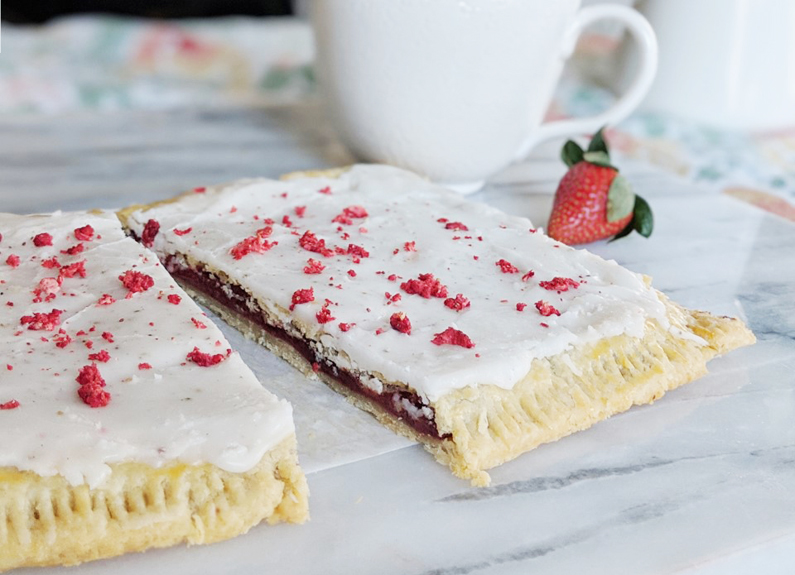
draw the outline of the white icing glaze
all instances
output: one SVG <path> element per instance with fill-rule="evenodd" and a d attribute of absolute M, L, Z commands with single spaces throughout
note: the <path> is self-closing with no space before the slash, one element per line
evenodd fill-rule
<path fill-rule="evenodd" d="M 531 230 L 532 222 L 461 198 L 410 173 L 390 167 L 358 165 L 337 179 L 305 178 L 288 181 L 248 180 L 187 195 L 181 201 L 134 214 L 131 226 L 139 233 L 150 218 L 162 225 L 152 248 L 160 255 L 184 253 L 228 274 L 262 301 L 277 303 L 286 322 L 292 294 L 299 289 L 314 288 L 315 301 L 296 306 L 292 314 L 325 335 L 324 342 L 346 352 L 356 369 L 380 373 L 388 380 L 406 383 L 432 402 L 452 389 L 485 383 L 509 388 L 528 372 L 533 359 L 561 353 L 573 346 L 616 335 L 643 336 L 647 319 L 655 319 L 667 328 L 664 306 L 641 276 L 583 250 L 572 249 Z M 446 308 L 440 298 L 427 299 L 401 291 L 400 283 L 424 273 L 432 273 L 447 286 L 450 298 L 461 292 L 472 304 L 461 312 Z M 357 244 L 371 254 L 356 264 L 349 255 L 323 256 L 301 249 L 298 239 L 308 229 L 325 240 L 330 247 Z M 263 218 L 276 220 L 269 240 L 279 244 L 264 253 L 252 253 L 236 261 L 229 249 L 264 226 Z M 475 342 L 475 348 L 431 344 L 434 335 L 450 327 L 461 330 Z M 346 206 L 363 206 L 369 215 L 346 226 L 331 222 Z M 538 285 L 557 276 L 582 281 L 580 287 L 560 294 Z M 401 310 L 412 321 L 410 336 L 390 328 L 390 316 Z M 315 316 L 326 298 L 335 302 L 329 307 L 336 321 L 320 325 Z M 559 309 L 561 316 L 542 317 L 533 305 L 542 299 Z M 327 266 L 320 275 L 308 275 L 302 271 L 310 256 Z M 503 258 L 518 268 L 520 273 L 506 274 L 495 263 Z M 470 231 L 448 230 L 439 218 L 467 225 Z M 384 292 L 401 293 L 402 300 L 388 305 Z M 345 333 L 339 328 L 339 322 L 357 324 Z M 416 251 L 405 251 L 404 243 L 416 241 Z M 284 215 L 288 215 L 294 228 L 280 224 Z M 530 269 L 536 274 L 526 282 L 520 278 Z M 307 206 L 302 218 L 296 215 L 295 207 Z M 174 229 L 193 229 L 180 237 Z M 388 275 L 396 274 L 403 279 L 389 282 Z M 523 312 L 515 308 L 519 302 L 527 304 Z M 328 185 L 332 194 L 318 193 Z"/>
<path fill-rule="evenodd" d="M 46 476 L 61 474 L 72 484 L 100 485 L 109 473 L 108 463 L 134 461 L 158 467 L 176 461 L 192 464 L 210 463 L 234 473 L 250 470 L 267 451 L 294 431 L 290 405 L 264 390 L 236 352 L 212 367 L 201 367 L 185 359 L 196 345 L 202 352 L 223 353 L 230 347 L 221 333 L 175 283 L 152 253 L 124 235 L 114 214 L 57 214 L 46 216 L 0 215 L 0 347 L 4 352 L 0 367 L 0 404 L 16 399 L 21 407 L 0 411 L 0 467 L 13 467 Z M 96 362 L 112 399 L 106 407 L 91 408 L 79 399 L 76 378 L 81 367 L 92 363 L 87 356 L 105 349 L 112 358 L 106 363 Z M 32 290 L 42 278 L 58 276 L 58 269 L 45 269 L 40 262 L 53 256 L 63 265 L 85 260 L 86 277 L 66 278 L 53 301 L 34 303 Z M 32 331 L 19 323 L 22 316 L 61 308 L 61 326 L 74 340 L 64 348 L 58 348 L 52 338 L 56 331 Z M 155 286 L 126 299 L 127 290 L 117 277 L 131 268 L 152 276 Z M 94 228 L 95 236 L 79 255 L 71 256 L 59 252 L 78 243 L 72 230 L 88 224 Z M 43 231 L 53 235 L 53 246 L 34 247 L 31 237 Z M 106 306 L 96 305 L 102 294 L 110 294 L 117 302 Z M 13 268 L 5 262 L 12 253 L 20 257 L 20 267 Z M 167 294 L 178 294 L 182 299 L 178 306 L 168 302 Z M 102 338 L 103 331 L 113 333 L 113 344 Z M 203 322 L 207 329 L 196 328 L 191 317 Z M 139 363 L 151 363 L 152 369 L 140 370 Z M 87 349 L 84 342 L 93 341 L 93 349 Z M 87 336 L 75 336 L 82 329 Z"/>

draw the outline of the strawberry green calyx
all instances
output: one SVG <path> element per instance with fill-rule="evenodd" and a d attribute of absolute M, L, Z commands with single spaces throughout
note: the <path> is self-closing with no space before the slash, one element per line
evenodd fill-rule
<path fill-rule="evenodd" d="M 654 220 L 650 205 L 641 197 L 636 195 L 633 210 L 633 217 L 626 227 L 612 238 L 611 242 L 626 236 L 630 234 L 633 230 L 638 232 L 642 237 L 649 238 L 653 232 Z"/>

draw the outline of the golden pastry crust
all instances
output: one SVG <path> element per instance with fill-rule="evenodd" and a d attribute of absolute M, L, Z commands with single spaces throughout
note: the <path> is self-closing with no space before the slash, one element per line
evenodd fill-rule
<path fill-rule="evenodd" d="M 304 475 L 298 466 L 294 436 L 290 436 L 266 454 L 253 470 L 243 473 L 230 473 L 212 465 L 192 465 L 176 464 L 159 469 L 135 462 L 110 465 L 112 473 L 101 486 L 91 489 L 86 485 L 72 486 L 61 476 L 44 477 L 12 468 L 0 468 L 0 571 L 25 566 L 73 565 L 88 561 L 156 547 L 166 547 L 184 542 L 190 545 L 213 543 L 244 533 L 262 521 L 302 523 L 308 517 L 307 506 L 308 489 Z"/>
<path fill-rule="evenodd" d="M 556 440 L 639 404 L 651 403 L 672 390 L 705 374 L 707 361 L 716 355 L 756 342 L 753 333 L 739 320 L 686 309 L 671 302 L 661 292 L 656 294 L 664 302 L 672 329 L 667 329 L 649 319 L 643 339 L 624 335 L 605 339 L 555 356 L 534 360 L 528 373 L 510 389 L 489 385 L 477 385 L 451 391 L 432 404 L 440 439 L 422 434 L 372 401 L 353 392 L 322 372 L 317 374 L 328 385 L 345 396 L 355 405 L 369 412 L 390 429 L 419 442 L 441 463 L 449 466 L 455 475 L 472 481 L 474 485 L 487 485 L 490 479 L 486 471 L 544 443 Z M 184 285 L 188 292 L 248 337 L 262 344 L 308 376 L 315 377 L 310 363 L 287 343 L 271 335 L 249 320 Z M 319 177 L 336 178 L 349 168 L 339 169 L 290 173 L 281 178 Z M 203 267 L 226 283 L 233 283 L 224 273 L 185 257 L 191 266 Z M 313 331 L 294 319 L 291 326 L 309 340 Z M 249 294 L 267 315 L 271 303 L 259 300 L 256 294 Z M 400 386 L 413 391 L 400 382 L 383 382 Z M 383 380 L 378 372 L 367 375 Z"/>

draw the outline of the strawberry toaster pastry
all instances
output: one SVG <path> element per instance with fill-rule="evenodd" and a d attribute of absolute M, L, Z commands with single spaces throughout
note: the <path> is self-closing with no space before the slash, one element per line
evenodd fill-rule
<path fill-rule="evenodd" d="M 0 571 L 21 566 L 69 564 L 179 543 L 211 543 L 243 533 L 263 520 L 301 522 L 307 515 L 307 486 L 297 462 L 291 406 L 265 390 L 216 327 L 175 283 L 151 252 L 125 235 L 115 214 L 82 212 L 32 216 L 0 214 L 0 344 L 3 354 L 0 377 Z"/>
<path fill-rule="evenodd" d="M 754 341 L 752 333 L 738 320 L 682 308 L 651 287 L 649 279 L 588 252 L 567 247 L 536 231 L 530 221 L 469 200 L 400 169 L 360 164 L 348 169 L 292 175 L 284 180 L 245 180 L 217 187 L 197 188 L 170 201 L 127 209 L 119 215 L 132 234 L 153 251 L 185 289 L 227 321 L 310 376 L 316 376 L 394 430 L 416 440 L 457 475 L 482 486 L 490 481 L 486 470 L 544 443 L 586 428 L 633 405 L 652 402 L 667 392 L 704 374 L 707 359 Z"/>

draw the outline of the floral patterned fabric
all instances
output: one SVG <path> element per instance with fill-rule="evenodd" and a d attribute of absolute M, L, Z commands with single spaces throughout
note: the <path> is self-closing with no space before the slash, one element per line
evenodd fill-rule
<path fill-rule="evenodd" d="M 316 92 L 312 68 L 313 46 L 308 24 L 293 18 L 271 19 L 238 18 L 169 22 L 107 17 L 85 16 L 62 19 L 40 27 L 17 27 L 3 23 L 0 63 L 0 115 L 55 114 L 89 110 L 105 112 L 128 109 L 157 109 L 231 104 L 256 105 L 290 102 L 310 97 Z M 614 149 L 627 156 L 645 160 L 694 182 L 707 185 L 795 222 L 795 126 L 782 128 L 779 133 L 755 134 L 720 130 L 653 113 L 638 113 L 609 133 Z M 561 84 L 552 113 L 557 116 L 589 114 L 608 106 L 614 97 L 609 91 L 584 85 L 571 73 Z M 581 43 L 580 58 L 589 63 L 611 43 L 592 39 Z"/>

